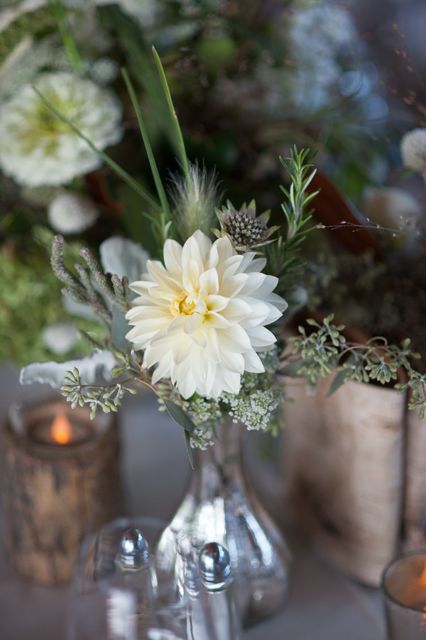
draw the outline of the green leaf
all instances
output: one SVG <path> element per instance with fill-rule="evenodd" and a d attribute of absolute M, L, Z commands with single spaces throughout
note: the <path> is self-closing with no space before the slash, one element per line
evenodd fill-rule
<path fill-rule="evenodd" d="M 112 311 L 112 316 L 111 335 L 113 344 L 116 349 L 120 351 L 125 352 L 130 350 L 130 343 L 126 340 L 125 336 L 130 328 L 123 312 L 115 306 Z"/>
<path fill-rule="evenodd" d="M 191 468 L 193 469 L 195 468 L 194 463 L 193 454 L 190 440 L 190 436 L 188 432 L 184 431 L 185 440 L 187 452 L 188 457 Z"/>
<path fill-rule="evenodd" d="M 169 414 L 175 422 L 179 424 L 185 431 L 190 434 L 193 433 L 196 427 L 192 421 L 188 416 L 183 410 L 183 409 L 170 400 L 164 400 L 164 403 Z"/>
<path fill-rule="evenodd" d="M 175 138 L 180 162 L 185 176 L 189 177 L 189 165 L 184 140 L 171 95 L 166 76 L 159 56 L 154 46 L 152 49 L 154 60 L 161 83 L 168 108 L 173 131 Z"/>
<path fill-rule="evenodd" d="M 126 70 L 122 68 L 122 74 L 135 112 L 143 142 L 150 166 L 157 192 L 161 204 L 162 210 L 167 217 L 170 218 L 169 204 L 167 198 L 159 173 L 155 158 L 149 138 L 148 133 L 143 120 L 141 111 L 134 87 Z M 165 221 L 163 221 L 163 226 L 164 228 Z"/>
<path fill-rule="evenodd" d="M 123 208 L 123 225 L 128 236 L 139 243 L 147 250 L 151 257 L 157 258 L 161 257 L 159 250 L 160 247 L 155 234 L 155 229 L 150 220 L 140 214 L 140 200 L 136 193 L 125 184 L 118 185 L 117 194 Z"/>
<path fill-rule="evenodd" d="M 280 370 L 280 374 L 283 375 L 291 377 L 302 377 L 299 371 L 301 367 L 302 363 L 301 361 L 297 361 L 297 362 L 290 363 L 285 366 L 281 369 Z"/>
<path fill-rule="evenodd" d="M 348 371 L 344 368 L 338 372 L 333 379 L 333 380 L 330 385 L 327 395 L 327 397 L 329 397 L 337 391 L 340 387 L 344 385 L 347 380 L 347 377 Z"/>
<path fill-rule="evenodd" d="M 71 31 L 65 6 L 63 5 L 61 0 L 48 0 L 48 6 L 57 24 L 57 27 L 61 37 L 68 58 L 72 66 L 78 71 L 82 65 L 81 57 Z"/>

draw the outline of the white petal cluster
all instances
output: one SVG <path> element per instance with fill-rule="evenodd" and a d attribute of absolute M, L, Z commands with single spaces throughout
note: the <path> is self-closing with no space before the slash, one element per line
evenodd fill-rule
<path fill-rule="evenodd" d="M 401 151 L 403 163 L 405 166 L 414 170 L 423 173 L 426 177 L 426 128 L 417 128 L 405 134 L 402 139 L 401 144 Z"/>
<path fill-rule="evenodd" d="M 30 84 L 22 87 L 6 102 L 0 108 L 0 167 L 5 173 L 24 185 L 33 187 L 66 184 L 76 176 L 84 174 L 98 167 L 101 162 L 97 154 L 64 123 L 51 112 Z M 102 149 L 119 141 L 122 134 L 120 123 L 121 119 L 121 109 L 117 100 L 110 92 L 100 88 L 91 81 L 66 72 L 40 74 L 34 83 L 37 88 L 57 110 L 69 119 L 98 147 Z"/>
<path fill-rule="evenodd" d="M 164 246 L 164 265 L 159 261 L 149 261 L 142 281 L 133 282 L 130 286 L 138 295 L 126 316 L 132 328 L 126 336 L 136 349 L 144 351 L 143 363 L 146 368 L 155 367 L 153 382 L 166 378 L 171 380 L 183 398 L 189 398 L 195 393 L 204 397 L 217 398 L 223 392 L 236 393 L 240 392 L 241 378 L 243 372 L 264 373 L 264 365 L 256 352 L 270 348 L 276 342 L 275 335 L 265 327 L 278 319 L 287 306 L 285 300 L 273 292 L 277 284 L 277 278 L 261 273 L 266 261 L 252 252 L 238 255 L 227 237 L 220 238 L 213 243 L 200 231 L 196 231 L 182 246 L 174 240 L 167 240 Z"/>
<path fill-rule="evenodd" d="M 48 220 L 51 227 L 56 231 L 60 233 L 67 234 L 80 233 L 91 227 L 95 223 L 99 213 L 95 205 L 91 199 L 81 194 L 63 191 L 53 199 L 48 208 Z"/>

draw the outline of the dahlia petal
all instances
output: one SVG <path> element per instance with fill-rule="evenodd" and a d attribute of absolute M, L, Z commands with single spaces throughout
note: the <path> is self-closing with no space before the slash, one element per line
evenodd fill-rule
<path fill-rule="evenodd" d="M 250 339 L 246 331 L 241 327 L 237 325 L 233 325 L 225 329 L 219 330 L 217 332 L 218 340 L 222 349 L 237 353 L 242 353 L 251 348 L 251 344 Z"/>
<path fill-rule="evenodd" d="M 216 240 L 213 244 L 211 248 L 209 259 L 209 267 L 216 267 L 235 254 L 235 251 L 228 237 L 223 237 Z"/>
<path fill-rule="evenodd" d="M 176 274 L 180 273 L 182 269 L 182 247 L 179 243 L 171 239 L 165 241 L 163 253 L 164 257 L 164 261 L 166 269 L 170 272 Z"/>
<path fill-rule="evenodd" d="M 223 311 L 228 305 L 230 301 L 227 297 L 220 295 L 209 295 L 206 302 L 207 309 L 210 311 L 214 311 L 219 312 Z"/>
<path fill-rule="evenodd" d="M 272 332 L 262 326 L 247 329 L 247 333 L 251 342 L 251 345 L 256 348 L 261 346 L 261 348 L 270 346 L 276 342 L 276 338 Z"/>
<path fill-rule="evenodd" d="M 260 272 L 264 269 L 267 263 L 267 262 L 266 258 L 256 258 L 247 266 L 246 271 L 247 272 L 256 272 L 254 271 Z"/>
<path fill-rule="evenodd" d="M 286 300 L 277 294 L 275 293 L 270 293 L 266 299 L 266 301 L 272 305 L 276 306 L 282 313 L 288 308 L 288 304 Z"/>
<path fill-rule="evenodd" d="M 257 354 L 253 349 L 244 353 L 243 356 L 244 360 L 245 370 L 249 372 L 258 374 L 259 373 L 263 373 L 265 370 L 264 366 L 261 360 Z"/>
<path fill-rule="evenodd" d="M 199 279 L 199 285 L 201 293 L 205 295 L 214 295 L 218 293 L 219 289 L 219 280 L 217 270 L 212 268 L 202 273 Z"/>
<path fill-rule="evenodd" d="M 204 321 L 210 328 L 219 329 L 225 329 L 233 325 L 228 321 L 224 316 L 219 313 L 215 312 L 209 312 L 205 317 Z"/>
<path fill-rule="evenodd" d="M 241 273 L 228 278 L 222 280 L 221 286 L 220 293 L 225 296 L 231 298 L 236 296 L 242 291 L 246 284 L 248 279 L 248 274 Z"/>

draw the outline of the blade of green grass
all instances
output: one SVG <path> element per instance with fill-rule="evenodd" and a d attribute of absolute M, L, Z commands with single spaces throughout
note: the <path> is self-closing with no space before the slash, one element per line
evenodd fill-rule
<path fill-rule="evenodd" d="M 65 9 L 60 0 L 48 0 L 48 4 L 51 14 L 56 22 L 67 56 L 72 66 L 78 71 L 81 67 L 82 61 L 72 33 L 69 27 L 66 14 Z"/>
<path fill-rule="evenodd" d="M 158 210 L 158 203 L 150 194 L 119 165 L 113 159 L 100 149 L 70 120 L 66 116 L 56 109 L 48 99 L 33 85 L 33 89 L 38 95 L 49 110 L 63 122 L 69 126 L 71 130 L 85 142 L 110 168 L 150 206 Z M 155 223 L 159 223 L 154 217 L 144 211 L 143 213 L 146 217 Z"/>
<path fill-rule="evenodd" d="M 167 103 L 176 140 L 176 144 L 180 160 L 185 177 L 189 177 L 189 164 L 182 132 L 179 123 L 172 99 L 167 80 L 161 60 L 154 46 L 153 45 L 152 50 L 154 59 Z"/>
<path fill-rule="evenodd" d="M 170 220 L 170 210 L 168 200 L 162 182 L 147 131 L 143 120 L 141 111 L 135 91 L 132 83 L 126 69 L 122 69 L 121 72 L 135 112 L 143 142 L 150 166 L 157 192 L 162 208 L 162 226 L 164 227 L 166 222 L 165 217 Z"/>

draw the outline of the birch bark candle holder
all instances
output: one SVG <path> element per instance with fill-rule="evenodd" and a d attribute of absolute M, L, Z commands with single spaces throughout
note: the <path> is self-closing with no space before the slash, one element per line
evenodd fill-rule
<path fill-rule="evenodd" d="M 118 515 L 121 495 L 119 469 L 119 442 L 116 421 L 112 415 L 100 414 L 91 422 L 87 408 L 72 409 L 61 399 L 54 399 L 38 405 L 12 407 L 6 427 L 3 460 L 2 494 L 4 509 L 6 545 L 10 561 L 21 576 L 42 584 L 52 585 L 69 582 L 81 537 Z"/>

